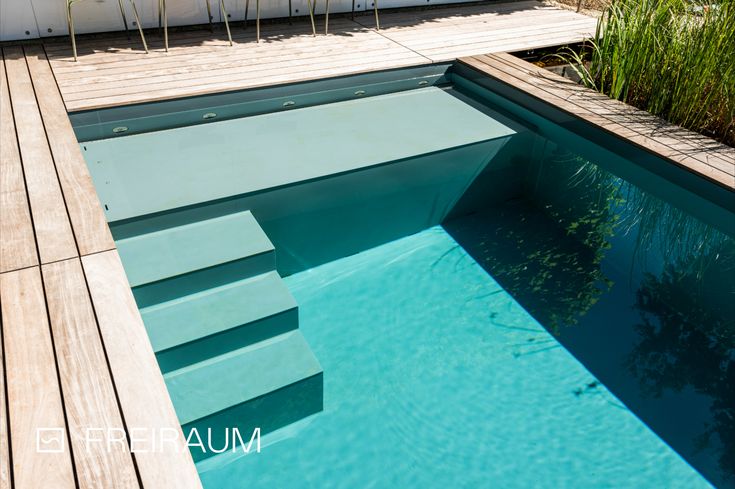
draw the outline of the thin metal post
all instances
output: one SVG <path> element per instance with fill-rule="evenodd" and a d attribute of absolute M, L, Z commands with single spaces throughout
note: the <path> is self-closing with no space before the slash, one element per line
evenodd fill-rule
<path fill-rule="evenodd" d="M 290 0 L 288 1 L 289 17 L 289 25 L 292 25 L 292 0 Z"/>
<path fill-rule="evenodd" d="M 373 0 L 374 5 L 374 9 L 376 25 L 376 30 L 380 30 L 379 18 L 378 9 L 378 0 Z"/>
<path fill-rule="evenodd" d="M 245 29 L 247 29 L 248 21 L 248 14 L 249 4 L 249 0 L 246 0 L 245 7 L 244 30 Z"/>
<path fill-rule="evenodd" d="M 163 25 L 164 33 L 164 48 L 167 53 L 169 49 L 168 37 L 167 26 L 167 9 L 166 0 L 161 0 L 162 6 Z"/>
<path fill-rule="evenodd" d="M 352 0 L 352 4 L 351 19 L 352 20 L 354 21 L 355 11 L 355 0 Z"/>
<path fill-rule="evenodd" d="M 328 30 L 329 12 L 329 0 L 326 0 L 325 13 L 325 35 L 328 34 Z"/>
<path fill-rule="evenodd" d="M 67 0 L 67 17 L 68 29 L 71 39 L 74 61 L 77 62 L 77 50 L 76 46 L 73 19 L 71 11 L 72 0 Z"/>
<path fill-rule="evenodd" d="M 224 0 L 220 0 L 220 4 L 221 14 L 224 18 L 224 20 L 228 37 L 230 46 L 233 46 L 233 42 L 232 40 L 230 28 L 229 29 L 228 15 L 225 8 Z"/>
<path fill-rule="evenodd" d="M 256 0 L 256 42 L 258 42 L 259 44 L 260 38 L 260 0 Z"/>
<path fill-rule="evenodd" d="M 211 13 L 210 0 L 206 0 L 206 5 L 207 9 L 208 19 L 209 24 L 210 32 L 213 32 L 212 16 Z"/>
<path fill-rule="evenodd" d="M 313 36 L 316 37 L 316 33 L 314 17 L 314 9 L 312 8 L 312 4 L 311 0 L 307 0 L 308 4 L 308 8 L 309 10 L 312 28 Z M 314 7 L 315 9 L 315 4 Z"/>
<path fill-rule="evenodd" d="M 119 7 L 124 25 L 124 27 L 126 34 L 128 40 L 132 39 L 131 38 L 129 31 L 125 13 L 123 5 L 123 0 L 118 0 Z"/>
<path fill-rule="evenodd" d="M 145 51 L 148 55 L 149 51 L 147 45 L 142 28 L 141 23 L 137 9 L 136 5 L 133 0 L 129 0 L 132 6 L 135 19 L 143 45 Z"/>

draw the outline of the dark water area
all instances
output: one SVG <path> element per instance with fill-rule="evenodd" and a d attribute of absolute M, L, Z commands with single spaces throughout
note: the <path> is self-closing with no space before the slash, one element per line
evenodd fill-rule
<path fill-rule="evenodd" d="M 548 151 L 542 161 L 527 167 L 525 182 L 517 196 L 443 223 L 444 228 L 522 305 L 632 411 L 716 487 L 735 488 L 735 240 L 723 232 L 564 149 Z"/>

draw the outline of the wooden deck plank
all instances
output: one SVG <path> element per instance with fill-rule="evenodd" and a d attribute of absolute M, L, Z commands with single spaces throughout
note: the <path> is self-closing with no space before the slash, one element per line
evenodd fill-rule
<path fill-rule="evenodd" d="M 464 58 L 460 61 L 526 92 L 539 99 L 550 103 L 556 107 L 611 132 L 634 142 L 647 142 L 641 135 L 629 128 L 612 121 L 599 114 L 578 106 L 568 101 L 564 94 L 560 95 L 550 93 L 524 79 L 515 77 L 512 73 L 503 70 L 502 65 L 488 56 L 476 56 L 469 58 Z M 667 157 L 677 155 L 674 151 L 669 148 L 651 140 L 651 146 L 657 153 Z M 698 165 L 697 170 L 709 178 L 717 178 L 718 174 L 711 167 L 704 165 Z"/>
<path fill-rule="evenodd" d="M 472 58 L 479 61 L 485 70 L 494 71 L 497 78 L 508 80 L 513 80 L 513 84 L 536 96 L 542 100 L 550 101 L 567 112 L 582 118 L 632 142 L 674 161 L 681 159 L 682 155 L 679 151 L 667 145 L 656 137 L 650 137 L 641 133 L 628 122 L 609 117 L 609 99 L 603 95 L 586 89 L 567 80 L 563 79 L 556 83 L 541 83 L 547 76 L 545 71 L 535 78 L 530 72 L 520 71 L 515 67 L 522 62 L 516 58 L 500 57 L 496 55 L 487 55 Z M 688 167 L 724 185 L 728 185 L 731 178 L 724 172 L 702 162 L 693 162 Z M 580 89 L 589 95 L 585 103 L 580 104 Z M 640 118 L 649 120 L 653 116 L 639 110 Z M 572 86 L 573 94 L 565 89 Z M 656 125 L 660 125 L 660 120 L 656 118 Z"/>
<path fill-rule="evenodd" d="M 82 79 L 93 83 L 118 82 L 118 86 L 127 85 L 131 80 L 155 78 L 180 73 L 197 73 L 201 71 L 229 67 L 250 67 L 250 72 L 254 74 L 274 66 L 289 67 L 291 62 L 284 66 L 284 62 L 296 57 L 303 63 L 324 63 L 326 58 L 350 56 L 341 44 L 299 42 L 292 45 L 290 49 L 264 49 L 260 46 L 245 50 L 233 50 L 229 56 L 217 56 L 213 57 L 202 55 L 199 48 L 193 48 L 185 54 L 166 56 L 152 56 L 134 61 L 114 62 L 93 65 L 98 69 L 81 73 L 67 73 L 56 70 L 56 77 L 59 83 L 65 84 L 70 80 Z M 392 42 L 380 38 L 370 38 L 361 43 L 359 48 L 369 55 L 374 53 L 387 54 L 399 52 L 403 54 L 415 54 L 405 50 L 395 50 Z M 67 93 L 82 91 L 81 87 L 68 87 Z M 252 69 L 252 65 L 258 65 L 257 71 Z M 96 87 L 84 87 L 88 90 Z"/>
<path fill-rule="evenodd" d="M 499 15 L 496 22 L 504 22 L 509 11 L 521 11 L 526 18 L 536 14 L 547 15 L 546 11 L 552 11 L 558 14 L 563 14 L 569 12 L 553 7 L 545 6 L 534 0 L 476 5 L 448 6 L 426 10 L 398 11 L 381 11 L 381 26 L 385 27 L 399 24 L 402 18 L 407 24 L 414 26 L 421 22 L 424 28 L 442 25 L 460 25 L 465 18 L 484 14 L 490 11 Z M 293 37 L 302 37 L 317 41 L 324 38 L 320 32 L 316 38 L 312 37 L 308 18 L 295 18 L 293 24 L 278 23 L 270 25 L 263 25 L 261 29 L 261 44 L 255 44 L 255 30 L 234 28 L 232 34 L 233 41 L 252 43 L 251 47 L 277 45 L 289 40 Z M 136 54 L 145 55 L 138 40 L 130 40 L 119 32 L 106 34 L 102 36 L 82 36 L 77 39 L 78 54 L 85 56 L 93 53 L 97 56 L 123 54 Z M 207 46 L 229 47 L 224 30 L 219 29 L 212 33 L 206 28 L 176 32 L 170 32 L 169 53 L 175 52 L 177 47 Z M 345 18 L 336 16 L 330 19 L 330 34 L 350 35 L 350 30 L 366 30 L 363 24 L 372 22 L 372 11 L 364 15 L 356 15 L 356 23 Z M 68 67 L 82 67 L 81 63 L 74 63 L 68 40 L 61 38 L 50 38 L 43 41 L 50 57 L 67 60 Z M 162 38 L 155 33 L 146 37 L 150 48 L 156 52 L 162 54 Z"/>
<path fill-rule="evenodd" d="M 36 94 L 38 104 L 45 127 L 48 140 L 80 254 L 83 255 L 113 249 L 114 243 L 85 161 L 78 144 L 63 102 L 44 52 L 40 46 L 25 47 L 25 54 Z"/>
<path fill-rule="evenodd" d="M 660 118 L 602 94 L 588 89 L 560 76 L 505 53 L 488 55 L 488 57 L 496 61 L 495 66 L 510 68 L 510 74 L 540 86 L 544 91 L 558 95 L 575 105 L 601 115 L 610 121 L 620 124 L 642 136 L 664 145 L 675 157 L 677 153 L 686 156 L 691 156 L 703 163 L 731 175 L 735 175 L 735 149 L 696 133 L 671 124 Z"/>
<path fill-rule="evenodd" d="M 523 82 L 525 86 L 534 87 L 534 94 L 541 98 L 552 97 L 557 105 L 574 114 L 591 120 L 594 116 L 594 122 L 600 124 L 615 123 L 616 131 L 622 132 L 626 138 L 634 138 L 640 134 L 627 124 L 623 125 L 618 121 L 612 121 L 607 116 L 609 112 L 607 107 L 595 100 L 577 97 L 575 93 L 571 93 L 567 85 L 574 85 L 573 91 L 580 87 L 569 80 L 565 80 L 561 83 L 545 83 L 546 77 L 545 73 L 535 78 L 532 73 L 519 69 L 515 62 L 507 63 L 495 55 L 482 55 L 474 58 L 497 70 L 501 77 L 508 77 Z M 666 152 L 666 156 L 676 154 L 673 150 L 663 146 L 658 150 Z M 590 95 L 597 97 L 593 91 Z"/>
<path fill-rule="evenodd" d="M 413 28 L 421 23 L 435 25 L 460 25 L 484 15 L 492 14 L 504 16 L 514 12 L 521 12 L 528 14 L 534 11 L 560 11 L 557 7 L 543 4 L 535 0 L 518 1 L 455 6 L 442 6 L 437 8 L 421 9 L 411 9 L 383 12 L 380 15 L 381 29 L 392 27 L 398 27 Z M 366 12 L 366 15 L 356 17 L 356 21 L 365 25 L 374 25 L 374 17 L 371 12 Z"/>
<path fill-rule="evenodd" d="M 196 53 L 173 56 L 151 56 L 137 60 L 133 70 L 132 61 L 95 65 L 101 69 L 85 74 L 57 72 L 57 80 L 63 84 L 75 79 L 76 84 L 64 88 L 66 100 L 77 100 L 100 90 L 124 90 L 129 93 L 146 89 L 146 85 L 152 85 L 184 79 L 201 80 L 201 71 L 210 72 L 219 78 L 236 76 L 254 78 L 267 76 L 274 71 L 300 73 L 305 66 L 324 64 L 328 58 L 330 66 L 349 66 L 350 61 L 354 63 L 354 53 L 345 52 L 344 46 L 334 44 L 334 38 L 327 36 L 316 42 L 309 38 L 290 49 L 276 50 L 268 46 L 255 46 L 251 49 L 234 50 L 230 56 L 212 58 L 200 55 L 198 47 L 191 48 Z M 397 50 L 393 42 L 377 36 L 360 44 L 359 49 L 365 52 L 359 62 L 389 58 L 416 57 L 418 62 L 426 62 L 429 58 L 419 57 L 407 50 Z M 521 29 L 500 35 L 494 32 L 487 34 L 474 34 L 473 41 L 479 39 L 480 46 L 463 48 L 487 52 L 484 48 L 488 45 L 503 47 L 510 42 L 517 44 L 525 30 Z M 549 31 L 544 35 L 568 36 L 569 25 L 563 23 Z M 529 35 L 532 40 L 538 38 L 532 30 Z M 448 41 L 444 46 L 454 49 Z M 252 68 L 252 64 L 257 64 L 257 71 Z M 579 25 L 579 19 L 572 22 Z"/>
<path fill-rule="evenodd" d="M 411 43 L 411 47 L 416 50 L 422 51 L 444 46 L 460 46 L 472 43 L 479 43 L 516 37 L 536 37 L 552 30 L 561 31 L 573 29 L 579 26 L 586 27 L 590 25 L 589 19 L 584 18 L 572 13 L 556 16 L 553 26 L 548 26 L 548 16 L 538 16 L 539 21 L 534 22 L 533 19 L 525 19 L 526 25 L 520 25 L 515 18 L 494 22 L 492 31 L 489 31 L 484 23 L 475 26 L 429 27 L 424 28 L 427 32 L 422 32 L 422 36 L 418 37 L 410 32 L 386 33 L 389 38 L 397 42 L 403 42 L 404 38 Z"/>
<path fill-rule="evenodd" d="M 0 248 L 0 273 L 31 266 L 38 265 L 38 260 L 34 232 L 27 198 L 24 178 L 11 107 L 4 62 L 0 54 L 0 131 L 0 234 L 2 241 Z"/>
<path fill-rule="evenodd" d="M 3 333 L 2 314 L 0 310 L 0 489 L 11 489 L 12 483 L 10 467 L 10 462 L 8 420 L 6 391 L 5 370 L 5 358 L 3 344 Z"/>
<path fill-rule="evenodd" d="M 79 62 L 74 61 L 70 47 L 54 50 L 46 46 L 47 52 L 56 70 L 74 72 L 93 70 L 108 63 L 145 61 L 153 58 L 166 59 L 195 54 L 228 57 L 241 53 L 258 52 L 265 52 L 271 55 L 281 52 L 290 52 L 295 46 L 314 47 L 319 46 L 323 48 L 341 46 L 359 47 L 363 43 L 371 40 L 388 41 L 375 31 L 346 20 L 342 19 L 330 23 L 330 34 L 314 37 L 302 30 L 296 31 L 283 27 L 269 36 L 267 32 L 262 33 L 261 42 L 257 43 L 253 31 L 234 31 L 233 37 L 234 46 L 229 46 L 227 38 L 207 30 L 195 36 L 191 34 L 203 31 L 170 33 L 169 52 L 163 51 L 163 45 L 154 39 L 150 43 L 150 52 L 146 54 L 132 41 L 113 50 L 100 49 L 100 44 L 79 52 Z M 339 37 L 336 42 L 330 36 Z"/>
<path fill-rule="evenodd" d="M 84 56 L 91 55 L 111 57 L 117 54 L 146 55 L 139 40 L 132 40 L 113 32 L 90 36 L 80 36 L 77 41 L 78 54 Z M 226 33 L 223 29 L 210 30 L 206 28 L 196 27 L 189 30 L 169 31 L 169 53 L 179 51 L 181 47 L 199 46 L 213 48 L 231 48 Z M 309 20 L 296 18 L 293 24 L 277 23 L 267 27 L 261 25 L 261 41 L 258 45 L 278 44 L 300 37 L 319 39 L 321 35 L 313 37 Z M 69 61 L 68 66 L 80 66 L 73 59 L 70 45 L 67 39 L 44 39 L 43 44 L 50 56 Z M 363 26 L 343 18 L 330 19 L 330 32 L 340 32 L 352 30 L 366 30 Z M 231 30 L 233 42 L 252 42 L 255 46 L 256 34 L 254 29 L 235 28 Z M 163 39 L 158 33 L 152 33 L 145 38 L 152 51 L 165 55 Z"/>
<path fill-rule="evenodd" d="M 453 61 L 458 58 L 466 56 L 477 55 L 483 53 L 491 53 L 509 51 L 517 51 L 528 50 L 573 43 L 581 41 L 589 36 L 579 33 L 572 35 L 566 32 L 557 35 L 551 34 L 542 36 L 527 38 L 509 39 L 499 43 L 491 42 L 484 44 L 479 44 L 448 49 L 438 49 L 425 53 L 433 62 Z"/>
<path fill-rule="evenodd" d="M 609 119 L 621 123 L 644 136 L 651 137 L 688 156 L 692 156 L 725 172 L 735 174 L 733 166 L 735 162 L 735 149 L 692 131 L 673 125 L 658 117 L 600 93 L 588 89 L 554 73 L 521 60 L 507 53 L 493 53 L 490 57 L 513 69 L 518 70 L 523 78 L 541 84 L 546 91 L 559 90 L 564 94 L 565 99 L 583 107 L 594 107 Z"/>
<path fill-rule="evenodd" d="M 561 22 L 580 20 L 588 21 L 592 19 L 569 11 L 540 8 L 521 12 L 514 12 L 500 15 L 495 12 L 489 12 L 485 15 L 461 18 L 456 22 L 449 23 L 437 22 L 433 20 L 425 21 L 417 21 L 414 25 L 404 26 L 395 26 L 392 15 L 388 20 L 388 25 L 381 20 L 381 34 L 400 42 L 405 41 L 412 42 L 418 45 L 429 45 L 439 43 L 442 39 L 457 43 L 474 38 L 479 34 L 491 35 L 496 31 L 502 32 L 521 27 L 549 27 Z M 371 19 L 363 24 L 365 28 L 374 28 L 374 19 Z"/>
<path fill-rule="evenodd" d="M 410 53 L 391 50 L 377 50 L 377 52 L 366 53 L 357 63 L 352 54 L 336 54 L 329 58 L 329 63 L 309 58 L 299 60 L 284 66 L 279 63 L 269 63 L 254 73 L 248 65 L 238 64 L 217 68 L 209 66 L 204 66 L 211 74 L 206 80 L 207 84 L 222 83 L 227 83 L 235 77 L 244 84 L 257 83 L 260 79 L 276 75 L 282 75 L 301 76 L 305 68 L 314 69 L 337 69 L 341 68 L 345 70 L 361 66 L 377 66 L 394 61 L 408 60 L 417 64 L 426 62 L 426 58 L 419 58 Z M 203 80 L 200 73 L 185 72 L 181 73 L 167 73 L 161 76 L 154 76 L 146 78 L 127 79 L 123 85 L 118 81 L 97 83 L 86 85 L 87 89 L 72 89 L 67 91 L 66 98 L 69 102 L 92 97 L 129 95 L 134 96 L 142 90 L 149 90 L 153 88 L 160 90 L 200 84 Z"/>
<path fill-rule="evenodd" d="M 333 47 L 336 42 L 350 44 L 362 39 L 351 39 L 370 35 L 401 42 L 404 36 L 420 41 L 424 39 L 437 43 L 458 41 L 463 37 L 473 38 L 481 35 L 497 37 L 504 27 L 527 28 L 535 26 L 540 29 L 550 29 L 563 21 L 576 20 L 594 25 L 594 19 L 557 9 L 539 9 L 525 11 L 508 16 L 496 16 L 489 21 L 481 19 L 465 25 L 425 23 L 408 30 L 392 30 L 383 26 L 379 33 L 370 28 L 342 19 L 337 19 L 330 24 L 330 36 L 319 36 L 315 38 L 301 29 L 297 31 L 281 26 L 270 38 L 266 32 L 258 45 L 251 31 L 234 33 L 235 49 L 227 45 L 225 38 L 207 31 L 194 37 L 188 32 L 172 35 L 168 54 L 159 49 L 155 38 L 150 41 L 151 51 L 148 55 L 141 51 L 132 40 L 111 49 L 105 40 L 97 40 L 85 51 L 80 49 L 80 62 L 74 63 L 69 46 L 57 43 L 47 45 L 47 51 L 58 73 L 85 71 L 112 62 L 143 60 L 155 57 L 174 57 L 195 51 L 199 53 L 215 53 L 229 57 L 235 53 L 263 50 L 272 55 L 277 51 L 289 51 L 293 43 L 303 41 L 312 46 L 322 43 Z M 382 15 L 383 23 L 398 14 L 388 13 Z M 85 62 L 93 57 L 94 66 Z M 329 39 L 332 34 L 343 39 Z M 435 12 L 445 12 L 441 9 Z"/>
<path fill-rule="evenodd" d="M 60 83 L 65 84 L 70 80 L 83 79 L 92 83 L 117 81 L 121 84 L 139 78 L 148 78 L 178 73 L 195 72 L 205 69 L 232 66 L 255 65 L 266 68 L 272 64 L 280 64 L 294 57 L 311 62 L 327 57 L 346 54 L 342 45 L 329 42 L 305 42 L 292 42 L 289 49 L 276 49 L 266 46 L 255 46 L 251 49 L 232 50 L 229 56 L 209 56 L 198 47 L 193 47 L 179 54 L 170 54 L 166 56 L 149 56 L 135 60 L 127 59 L 89 65 L 85 65 L 90 70 L 78 71 L 69 71 L 57 61 L 52 61 L 56 78 Z M 390 52 L 393 44 L 383 39 L 371 38 L 360 44 L 360 48 L 369 52 L 382 51 Z M 75 88 L 70 86 L 68 94 Z M 331 37 L 322 38 L 329 41 Z"/>
<path fill-rule="evenodd" d="M 83 270 L 88 283 L 101 334 L 108 354 L 110 368 L 114 377 L 120 404 L 124 413 L 127 426 L 157 432 L 164 430 L 178 433 L 178 445 L 169 450 L 154 450 L 134 453 L 143 487 L 149 488 L 172 487 L 179 489 L 195 488 L 201 489 L 201 483 L 193 463 L 156 359 L 117 252 L 113 250 L 82 257 Z"/>
<path fill-rule="evenodd" d="M 597 100 L 597 104 L 579 104 L 579 90 L 584 88 L 574 84 L 576 93 L 563 90 L 570 81 L 548 84 L 538 81 L 547 77 L 545 73 L 533 77 L 531 71 L 520 69 L 516 66 L 524 67 L 529 64 L 515 58 L 508 58 L 509 55 L 485 55 L 459 59 L 463 63 L 513 86 L 535 97 L 626 139 L 644 148 L 663 156 L 685 168 L 695 172 L 726 187 L 735 188 L 735 180 L 731 174 L 701 161 L 690 158 L 685 161 L 686 156 L 678 150 L 672 148 L 653 137 L 647 136 L 609 117 L 609 107 L 601 100 L 595 92 L 589 91 L 587 102 Z M 652 117 L 648 114 L 641 117 Z"/>
<path fill-rule="evenodd" d="M 41 263 L 45 263 L 70 258 L 77 255 L 77 250 L 43 123 L 23 52 L 20 47 L 3 48 L 10 96 L 21 157 L 25 176 L 26 186 Z"/>
<path fill-rule="evenodd" d="M 332 68 L 312 67 L 305 76 L 303 71 L 296 75 L 290 73 L 261 78 L 229 81 L 217 83 L 197 82 L 163 90 L 152 90 L 143 94 L 131 95 L 111 95 L 105 94 L 98 97 L 84 99 L 79 101 L 67 101 L 68 110 L 81 110 L 89 108 L 90 106 L 100 108 L 144 102 L 207 94 L 249 88 L 253 88 L 283 83 L 313 80 L 326 77 L 363 73 L 381 69 L 389 69 L 402 67 L 415 66 L 426 62 L 417 63 L 413 57 L 408 59 L 390 60 L 378 63 L 350 63 L 348 69 L 341 67 Z"/>
<path fill-rule="evenodd" d="M 520 2 L 516 4 L 499 4 L 469 13 L 463 8 L 454 16 L 443 17 L 440 9 L 431 14 L 415 15 L 412 19 L 410 11 L 396 17 L 381 18 L 381 34 L 392 40 L 437 62 L 451 60 L 458 57 L 507 50 L 513 51 L 581 41 L 595 31 L 596 19 L 563 10 L 551 8 L 535 2 Z M 359 20 L 365 27 L 374 28 L 374 18 L 364 17 Z"/>
<path fill-rule="evenodd" d="M 373 30 L 373 15 L 360 15 L 354 21 L 338 17 L 330 23 L 330 35 L 311 37 L 307 22 L 297 22 L 292 26 L 275 24 L 264 27 L 262 43 L 255 43 L 253 30 L 235 29 L 233 33 L 234 48 L 227 44 L 222 32 L 211 33 L 203 30 L 170 33 L 170 52 L 162 51 L 158 35 L 149 36 L 150 54 L 143 53 L 136 39 L 128 40 L 119 35 L 79 39 L 79 61 L 74 63 L 68 44 L 48 41 L 46 50 L 67 108 L 72 111 L 123 105 L 322 78 L 452 60 L 456 57 L 498 51 L 527 49 L 579 41 L 595 28 L 596 20 L 565 10 L 529 1 L 497 3 L 381 13 L 381 31 Z"/>
<path fill-rule="evenodd" d="M 532 84 L 524 80 L 513 77 L 501 69 L 491 60 L 485 56 L 472 56 L 474 57 L 461 58 L 459 61 L 484 73 L 518 88 L 535 97 L 542 100 L 546 97 L 553 101 L 554 105 L 563 110 L 578 110 L 577 106 L 572 108 L 565 98 L 553 94 L 549 94 Z M 603 117 L 585 110 L 580 110 L 579 114 L 585 116 L 590 122 L 602 124 L 607 121 Z M 633 130 L 628 130 L 627 135 L 632 136 L 636 134 Z M 625 127 L 620 127 L 620 131 L 625 131 Z M 514 78 L 509 81 L 508 78 Z"/>
<path fill-rule="evenodd" d="M 2 318 L 9 414 L 14 488 L 19 489 L 55 488 L 64 489 L 76 487 L 69 447 L 61 395 L 57 374 L 39 266 L 0 274 L 0 303 Z M 37 451 L 37 441 L 41 443 L 40 448 L 47 449 L 59 448 L 56 444 L 43 444 L 43 440 L 51 440 L 53 436 L 61 436 L 61 451 L 45 452 Z M 57 430 L 44 432 L 40 429 Z"/>
<path fill-rule="evenodd" d="M 11 263 L 4 259 L 0 277 L 0 294 L 2 345 L 0 391 L 7 394 L 8 413 L 4 413 L 5 401 L 0 394 L 0 489 L 10 488 L 11 478 L 15 488 L 118 487 L 122 488 L 149 487 L 201 487 L 193 462 L 180 434 L 178 445 L 150 455 L 131 455 L 126 444 L 86 444 L 87 428 L 140 430 L 180 429 L 138 314 L 132 326 L 128 323 L 132 298 L 129 287 L 120 304 L 114 294 L 105 295 L 86 282 L 79 255 L 96 256 L 115 248 L 50 66 L 41 47 L 25 45 L 25 51 L 18 47 L 4 48 L 0 60 L 0 89 L 2 197 L 2 253 L 14 258 Z M 116 360 L 107 356 L 106 344 L 99 329 L 91 294 L 105 297 L 103 318 L 121 330 L 112 339 L 119 344 L 130 342 L 129 331 L 139 331 L 132 342 L 134 354 L 141 351 L 154 380 L 148 383 L 135 355 Z M 37 428 L 58 428 L 64 444 L 62 452 L 38 453 L 36 443 Z M 124 395 L 117 397 L 118 379 L 111 367 L 134 365 L 122 374 Z M 14 238 L 4 227 L 13 226 L 12 232 L 23 232 L 22 203 L 25 207 L 25 239 Z M 110 287 L 106 275 L 95 282 Z M 130 351 L 118 346 L 114 353 L 126 354 Z M 36 251 L 35 234 L 41 254 Z M 130 386 L 137 381 L 137 390 Z"/>
<path fill-rule="evenodd" d="M 115 443 L 107 444 L 108 438 L 126 433 L 116 400 L 115 393 L 79 258 L 42 265 L 42 272 L 60 377 L 79 488 L 138 488 L 139 484 L 131 455 L 127 444 Z"/>
<path fill-rule="evenodd" d="M 235 46 L 229 46 L 225 40 L 203 38 L 205 39 L 173 38 L 187 33 L 171 33 L 171 44 L 168 52 L 156 48 L 154 42 L 148 54 L 133 48 L 120 49 L 114 52 L 90 50 L 86 55 L 80 55 L 78 63 L 73 61 L 68 50 L 55 52 L 47 51 L 53 66 L 55 73 L 63 74 L 88 72 L 118 66 L 136 67 L 169 61 L 187 60 L 192 61 L 224 61 L 241 57 L 264 60 L 274 56 L 289 54 L 296 60 L 299 54 L 317 53 L 321 51 L 330 50 L 357 56 L 370 50 L 372 43 L 390 47 L 397 52 L 413 53 L 408 49 L 382 36 L 376 32 L 346 20 L 342 20 L 333 26 L 330 22 L 330 34 L 313 37 L 309 34 L 301 32 L 290 35 L 283 35 L 278 31 L 268 38 L 265 33 L 259 44 L 249 31 L 241 37 L 234 35 Z M 254 62 L 251 68 L 257 71 L 258 63 Z M 329 56 L 322 55 L 323 61 L 328 60 Z"/>

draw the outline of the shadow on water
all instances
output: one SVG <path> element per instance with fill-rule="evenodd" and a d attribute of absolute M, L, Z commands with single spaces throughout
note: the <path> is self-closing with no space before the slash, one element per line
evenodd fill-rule
<path fill-rule="evenodd" d="M 526 165 L 524 177 L 515 197 L 501 202 L 490 202 L 476 212 L 446 221 L 443 227 L 510 293 L 633 412 L 717 487 L 735 487 L 735 246 L 733 239 L 682 211 L 555 145 L 548 145 L 543 158 Z"/>

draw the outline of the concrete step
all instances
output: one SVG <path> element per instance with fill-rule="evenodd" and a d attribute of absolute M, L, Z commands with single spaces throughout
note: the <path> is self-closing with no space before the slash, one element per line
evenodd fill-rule
<path fill-rule="evenodd" d="M 203 438 L 208 435 L 214 448 L 220 448 L 225 445 L 225 432 L 237 427 L 246 442 L 255 428 L 260 428 L 262 435 L 323 410 L 323 381 L 322 368 L 299 331 L 292 331 L 168 373 L 164 377 L 182 427 L 186 436 L 194 429 Z M 209 449 L 205 452 L 194 447 L 191 452 L 196 461 L 212 455 Z"/>
<path fill-rule="evenodd" d="M 298 311 L 296 302 L 277 272 L 266 273 L 141 309 L 141 313 L 160 366 L 164 373 L 219 355 L 298 328 Z"/>
<path fill-rule="evenodd" d="M 274 247 L 250 212 L 245 211 L 119 240 L 116 243 L 138 306 L 142 308 L 267 272 L 275 269 L 275 258 Z"/>

